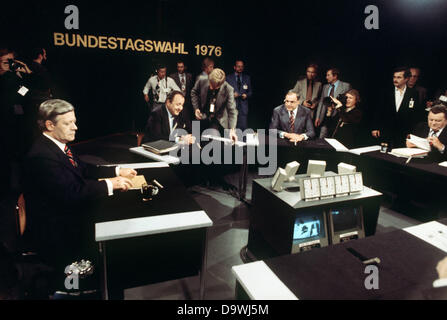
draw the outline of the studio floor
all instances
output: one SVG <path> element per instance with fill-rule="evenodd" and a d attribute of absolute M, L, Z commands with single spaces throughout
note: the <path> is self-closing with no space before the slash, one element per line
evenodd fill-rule
<path fill-rule="evenodd" d="M 219 187 L 209 188 L 202 186 L 194 186 L 187 189 L 191 195 L 214 222 L 208 233 L 207 267 L 205 282 L 205 300 L 230 300 L 235 299 L 235 292 L 236 280 L 231 271 L 232 266 L 239 265 L 244 263 L 240 255 L 241 249 L 247 245 L 249 222 L 249 205 L 240 201 L 229 192 Z M 181 279 L 125 290 L 125 300 L 199 300 L 199 276 Z M 383 233 L 412 226 L 420 223 L 419 221 L 394 210 L 386 202 L 381 206 L 379 216 L 376 234 Z M 261 178 L 254 172 L 250 172 L 248 176 L 247 193 L 246 198 L 248 203 L 251 201 L 251 188 L 253 179 Z M 225 181 L 237 187 L 238 178 L 237 174 L 230 174 L 225 177 Z"/>

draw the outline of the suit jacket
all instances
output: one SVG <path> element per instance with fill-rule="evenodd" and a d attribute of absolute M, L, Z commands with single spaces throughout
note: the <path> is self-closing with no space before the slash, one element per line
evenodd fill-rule
<path fill-rule="evenodd" d="M 188 97 L 190 96 L 190 92 L 194 84 L 193 82 L 192 75 L 191 73 L 185 73 L 186 77 L 186 97 Z M 174 80 L 179 88 L 183 87 L 182 86 L 178 72 L 176 73 L 174 73 L 169 76 L 170 77 Z"/>
<path fill-rule="evenodd" d="M 236 105 L 234 97 L 234 89 L 225 81 L 220 88 L 217 97 L 215 108 L 215 112 L 216 118 L 220 124 L 225 129 L 231 129 L 236 128 L 238 112 L 236 108 Z M 209 82 L 208 78 L 200 77 L 194 86 L 191 92 L 191 99 L 194 112 L 198 109 L 204 110 L 210 106 L 205 106 L 209 87 Z"/>
<path fill-rule="evenodd" d="M 400 147 L 404 147 L 406 137 L 417 124 L 427 118 L 426 117 L 425 107 L 418 104 L 419 99 L 417 91 L 413 88 L 407 87 L 401 104 L 398 112 L 396 112 L 395 95 L 395 87 L 385 90 L 380 104 L 376 109 L 373 121 L 373 126 L 372 130 L 380 130 L 381 132 L 382 139 L 391 143 L 393 148 Z M 414 102 L 412 107 L 410 101 Z"/>
<path fill-rule="evenodd" d="M 91 201 L 108 195 L 107 185 L 105 181 L 92 180 L 87 177 L 105 177 L 114 175 L 115 168 L 101 168 L 85 164 L 73 154 L 75 160 L 78 164 L 77 169 L 72 165 L 66 155 L 53 141 L 42 135 L 36 141 L 27 156 L 24 165 L 24 178 L 23 182 L 27 213 L 27 238 L 32 241 L 38 252 L 54 258 L 65 253 L 70 254 L 77 250 L 78 244 L 84 243 L 88 237 L 93 241 L 94 232 L 93 226 L 89 226 L 89 232 L 83 234 L 85 225 L 83 221 L 90 207 Z"/>
<path fill-rule="evenodd" d="M 145 131 L 144 142 L 154 141 L 161 140 L 170 140 L 170 131 L 168 111 L 166 107 L 162 106 L 162 107 L 157 109 L 152 112 L 148 120 L 147 125 Z M 184 111 L 182 111 L 179 115 L 174 121 L 174 126 L 177 121 L 176 128 L 185 130 L 191 132 L 190 126 L 184 119 L 183 115 Z"/>
<path fill-rule="evenodd" d="M 300 134 L 306 134 L 310 140 L 315 137 L 315 132 L 311 117 L 311 110 L 301 105 L 299 105 L 297 113 L 295 119 L 294 125 L 294 129 L 293 133 Z M 279 106 L 274 109 L 270 125 L 270 129 L 274 129 L 285 132 L 289 132 L 289 120 L 290 116 L 288 111 L 284 104 Z"/>
<path fill-rule="evenodd" d="M 442 131 L 438 138 L 440 142 L 446 146 L 446 148 L 442 154 L 437 148 L 433 147 L 432 148 L 428 155 L 433 161 L 440 162 L 446 160 L 447 160 L 447 127 L 445 127 Z M 427 123 L 428 122 L 420 122 L 414 129 L 412 133 L 413 134 L 422 138 L 427 138 L 430 132 L 430 129 Z"/>
<path fill-rule="evenodd" d="M 298 93 L 300 96 L 300 100 L 304 102 L 306 99 L 308 86 L 307 82 L 307 78 L 303 78 L 305 79 L 298 80 L 295 85 L 293 89 L 291 91 Z M 312 90 L 312 95 L 311 99 L 312 103 L 314 103 L 319 102 L 321 94 L 322 87 L 322 83 L 318 81 L 313 81 Z"/>
<path fill-rule="evenodd" d="M 250 76 L 245 74 L 241 74 L 241 91 L 238 90 L 236 74 L 232 72 L 232 74 L 227 75 L 226 79 L 227 83 L 233 87 L 234 91 L 239 93 L 241 95 L 235 99 L 238 112 L 239 115 L 248 115 L 248 100 L 252 95 L 252 88 L 251 83 Z M 247 94 L 247 99 L 243 100 L 241 96 L 243 94 Z"/>
<path fill-rule="evenodd" d="M 316 119 L 320 119 L 321 123 L 325 119 L 327 111 L 327 106 L 326 108 L 323 104 L 323 100 L 324 98 L 329 96 L 330 84 L 326 84 L 323 86 L 322 93 L 320 99 L 315 117 Z M 351 85 L 350 84 L 346 82 L 340 81 L 334 93 L 334 97 L 337 98 L 338 96 L 339 95 L 344 93 L 351 89 Z"/>

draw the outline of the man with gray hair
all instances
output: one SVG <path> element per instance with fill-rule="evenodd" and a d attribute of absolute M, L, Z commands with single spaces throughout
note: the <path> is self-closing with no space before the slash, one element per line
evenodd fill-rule
<path fill-rule="evenodd" d="M 64 100 L 54 99 L 43 102 L 39 107 L 38 122 L 42 134 L 36 141 L 25 159 L 24 168 L 24 193 L 27 211 L 27 226 L 26 235 L 37 251 L 49 264 L 58 268 L 67 266 L 77 259 L 89 257 L 80 256 L 86 247 L 93 244 L 94 231 L 91 225 L 87 225 L 84 221 L 91 203 L 98 199 L 112 195 L 115 190 L 126 191 L 132 186 L 130 179 L 137 175 L 135 170 L 116 167 L 98 167 L 85 164 L 72 152 L 67 144 L 74 141 L 77 128 L 74 107 Z M 114 176 L 116 177 L 100 181 L 91 178 Z"/>
<path fill-rule="evenodd" d="M 216 129 L 221 132 L 225 129 L 230 129 L 230 137 L 235 141 L 237 141 L 237 136 L 235 132 L 237 121 L 238 112 L 236 108 L 236 104 L 234 98 L 234 90 L 225 80 L 226 78 L 224 70 L 217 68 L 210 72 L 209 77 L 201 77 L 195 84 L 191 92 L 192 103 L 196 120 L 203 120 L 202 123 L 206 128 L 211 128 Z"/>

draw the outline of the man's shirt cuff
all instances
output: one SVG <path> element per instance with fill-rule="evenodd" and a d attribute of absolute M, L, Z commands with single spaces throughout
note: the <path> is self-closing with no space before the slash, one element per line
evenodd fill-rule
<path fill-rule="evenodd" d="M 111 179 L 105 179 L 104 181 L 106 182 L 108 191 L 108 196 L 112 196 L 113 194 L 113 183 L 109 180 Z"/>
<path fill-rule="evenodd" d="M 443 287 L 447 286 L 447 278 L 442 278 L 444 279 L 438 279 L 433 282 L 433 287 L 436 288 Z"/>

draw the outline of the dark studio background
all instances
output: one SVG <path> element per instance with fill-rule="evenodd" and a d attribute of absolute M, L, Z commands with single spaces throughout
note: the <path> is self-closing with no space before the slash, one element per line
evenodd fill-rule
<path fill-rule="evenodd" d="M 363 107 L 370 113 L 383 87 L 392 86 L 392 68 L 402 65 L 415 65 L 423 69 L 420 83 L 429 89 L 429 98 L 444 82 L 444 73 L 447 68 L 446 50 L 447 4 L 444 0 L 344 1 L 296 1 L 292 2 L 264 1 L 189 1 L 159 0 L 146 2 L 94 3 L 90 2 L 26 3 L 19 2 L 3 3 L 0 13 L 0 43 L 17 51 L 18 57 L 26 60 L 29 49 L 36 46 L 46 47 L 48 55 L 47 66 L 55 82 L 57 97 L 66 99 L 75 105 L 79 124 L 78 141 L 117 132 L 132 130 L 147 117 L 141 90 L 158 61 L 168 64 L 168 73 L 174 72 L 176 58 L 182 58 L 194 76 L 200 72 L 200 64 L 204 57 L 195 55 L 194 44 L 210 44 L 223 46 L 224 55 L 216 60 L 216 66 L 230 73 L 236 56 L 246 61 L 246 72 L 251 75 L 254 92 L 250 105 L 250 125 L 257 128 L 267 128 L 272 109 L 281 103 L 285 92 L 293 87 L 299 76 L 304 75 L 306 63 L 313 62 L 320 64 L 320 77 L 325 84 L 325 70 L 334 65 L 341 70 L 341 80 L 350 82 L 361 94 Z M 53 46 L 53 32 L 99 35 L 183 42 L 187 44 L 189 55 L 181 56 L 130 51 L 59 47 Z M 380 30 L 366 30 L 364 26 L 366 15 L 363 10 L 370 4 L 378 5 L 380 15 Z M 80 30 L 66 30 L 64 7 L 75 3 L 80 11 Z M 366 126 L 370 117 L 365 117 Z"/>

